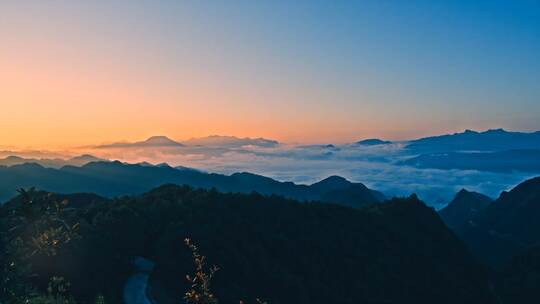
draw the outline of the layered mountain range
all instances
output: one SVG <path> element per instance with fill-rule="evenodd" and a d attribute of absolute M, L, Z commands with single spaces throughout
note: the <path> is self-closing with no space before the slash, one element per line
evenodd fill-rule
<path fill-rule="evenodd" d="M 510 173 L 516 171 L 540 173 L 540 131 L 528 133 L 522 132 L 512 132 L 501 129 L 493 129 L 482 132 L 469 130 L 459 133 L 423 138 L 408 142 L 404 149 L 414 156 L 397 163 L 401 165 L 413 166 L 419 168 L 429 168 L 447 170 L 455 169 L 460 170 L 470 170 L 500 172 Z"/>
<path fill-rule="evenodd" d="M 173 168 L 165 164 L 155 166 L 148 164 L 128 164 L 117 161 L 107 162 L 92 162 L 82 166 L 65 166 L 59 169 L 47 168 L 35 163 L 29 163 L 7 167 L 0 167 L 0 200 L 5 200 L 14 195 L 16 190 L 20 188 L 35 187 L 63 193 L 84 192 L 94 193 L 108 197 L 141 193 L 164 184 L 176 184 L 208 189 L 215 188 L 223 192 L 240 192 L 244 193 L 257 192 L 263 194 L 273 194 L 303 201 L 325 201 L 355 207 L 380 202 L 384 199 L 384 195 L 377 191 L 369 189 L 363 184 L 350 182 L 343 178 L 336 176 L 332 176 L 311 185 L 300 185 L 289 182 L 280 182 L 264 176 L 248 173 L 237 173 L 230 175 L 212 174 L 186 168 Z"/>
<path fill-rule="evenodd" d="M 463 131 L 465 132 L 423 138 L 411 141 L 407 144 L 406 148 L 414 151 L 428 153 L 457 152 L 463 151 L 484 152 L 488 152 L 508 150 L 540 149 L 540 131 L 532 132 L 528 133 L 524 132 L 519 132 L 507 131 L 503 129 L 492 129 L 482 132 L 470 130 Z"/>

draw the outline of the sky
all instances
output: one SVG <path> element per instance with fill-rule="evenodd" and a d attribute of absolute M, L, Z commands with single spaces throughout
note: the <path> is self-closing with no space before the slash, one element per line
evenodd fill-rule
<path fill-rule="evenodd" d="M 60 148 L 125 140 L 139 140 L 154 135 L 166 135 L 177 140 L 214 134 L 270 138 L 291 143 L 343 143 L 371 137 L 399 140 L 470 129 L 502 128 L 529 132 L 540 128 L 540 0 L 509 1 L 264 1 L 74 1 L 14 1 L 0 1 L 0 146 Z"/>

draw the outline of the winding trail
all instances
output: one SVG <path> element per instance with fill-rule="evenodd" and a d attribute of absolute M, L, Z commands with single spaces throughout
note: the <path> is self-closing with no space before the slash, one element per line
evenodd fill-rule
<path fill-rule="evenodd" d="M 147 292 L 148 286 L 149 277 L 154 267 L 154 262 L 144 258 L 140 257 L 136 257 L 133 261 L 136 271 L 133 275 L 128 278 L 124 287 L 123 293 L 124 303 L 127 304 L 155 304 L 155 302 L 149 297 Z"/>

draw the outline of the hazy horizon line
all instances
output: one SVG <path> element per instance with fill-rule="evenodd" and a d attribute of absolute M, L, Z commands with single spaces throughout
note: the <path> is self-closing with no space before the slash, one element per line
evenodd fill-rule
<path fill-rule="evenodd" d="M 469 130 L 480 133 L 495 130 L 503 130 L 507 132 L 534 133 L 540 131 L 540 128 L 515 130 L 501 127 L 495 127 L 491 128 L 478 129 L 472 128 L 462 128 L 458 130 L 450 131 L 439 133 L 434 132 L 427 135 L 420 135 L 413 137 L 392 138 L 379 136 L 360 136 L 350 140 L 325 141 L 321 140 L 317 141 L 293 141 L 281 140 L 276 138 L 261 136 L 244 136 L 238 135 L 213 133 L 203 136 L 196 136 L 186 137 L 179 139 L 174 136 L 170 136 L 165 133 L 157 133 L 153 135 L 143 136 L 136 139 L 124 139 L 104 141 L 95 143 L 91 143 L 79 145 L 50 145 L 52 146 L 26 145 L 0 144 L 0 150 L 9 150 L 13 149 L 18 150 L 12 152 L 30 151 L 66 152 L 70 150 L 90 149 L 108 145 L 121 143 L 126 144 L 141 142 L 145 141 L 153 137 L 165 137 L 179 143 L 183 143 L 192 140 L 214 137 L 227 137 L 241 139 L 252 139 L 250 140 L 260 139 L 276 141 L 280 144 L 287 145 L 318 145 L 327 144 L 342 145 L 351 144 L 362 140 L 371 139 L 378 139 L 391 141 L 397 143 L 407 142 L 423 138 L 444 135 L 458 134 Z"/>

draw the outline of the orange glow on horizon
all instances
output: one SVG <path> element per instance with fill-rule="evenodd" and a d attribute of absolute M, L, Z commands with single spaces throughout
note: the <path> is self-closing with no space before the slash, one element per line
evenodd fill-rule
<path fill-rule="evenodd" d="M 159 76 L 150 77 L 143 71 L 134 72 L 131 68 L 111 65 L 96 72 L 95 67 L 100 63 L 54 61 L 49 58 L 34 58 L 31 62 L 17 61 L 12 57 L 7 60 L 0 59 L 0 81 L 4 88 L 0 93 L 2 103 L 0 137 L 0 145 L 38 148 L 42 149 L 57 148 L 68 148 L 123 140 L 134 141 L 158 134 L 162 134 L 177 140 L 206 136 L 211 134 L 232 135 L 240 137 L 264 137 L 286 142 L 318 143 L 323 142 L 348 142 L 381 133 L 379 128 L 368 121 L 358 123 L 324 115 L 324 107 L 312 106 L 310 115 L 303 116 L 303 104 L 276 103 L 272 101 L 296 97 L 285 94 L 270 96 L 257 96 L 256 93 L 227 86 L 217 86 L 211 78 L 205 87 L 193 81 L 175 83 L 159 82 Z M 252 103 L 254 99 L 267 102 L 269 108 L 261 108 L 259 103 Z"/>
<path fill-rule="evenodd" d="M 61 149 L 121 141 L 139 141 L 154 135 L 163 135 L 179 140 L 216 134 L 243 137 L 262 137 L 289 143 L 345 143 L 367 138 L 403 140 L 470 129 L 484 130 L 490 128 L 533 130 L 538 127 L 537 84 L 529 71 L 535 71 L 536 53 L 532 51 L 526 65 L 519 52 L 520 62 L 501 62 L 506 56 L 506 45 L 519 46 L 519 43 L 501 43 L 490 48 L 494 62 L 485 61 L 474 74 L 470 70 L 471 62 L 467 61 L 459 44 L 447 39 L 433 43 L 422 39 L 444 37 L 424 35 L 423 26 L 418 33 L 411 27 L 384 26 L 389 18 L 382 17 L 370 27 L 355 22 L 366 19 L 347 14 L 330 25 L 325 5 L 314 10 L 265 9 L 264 5 L 249 6 L 249 15 L 230 6 L 216 6 L 209 12 L 207 4 L 176 2 L 155 4 L 151 2 L 129 5 L 113 2 L 69 1 L 53 4 L 40 1 L 0 3 L 0 147 L 47 149 Z M 396 38 L 419 38 L 417 45 L 406 43 Z M 419 56 L 416 49 L 429 51 L 434 56 Z M 471 61 L 480 48 L 471 44 Z M 438 57 L 448 59 L 452 64 L 441 62 Z M 292 15 L 285 18 L 280 11 L 286 11 Z M 396 30 L 410 31 L 411 37 Z M 404 17 L 402 24 L 408 25 L 410 20 Z M 504 38 L 513 38 L 504 30 Z M 492 79 L 495 74 L 505 77 Z"/>
<path fill-rule="evenodd" d="M 197 74 L 176 75 L 167 79 L 134 66 L 111 65 L 105 66 L 99 62 L 68 62 L 46 58 L 36 58 L 32 61 L 18 61 L 0 56 L 0 74 L 2 110 L 0 114 L 0 146 L 11 146 L 44 149 L 65 149 L 80 146 L 123 141 L 138 141 L 154 135 L 165 135 L 176 140 L 180 140 L 216 134 L 243 137 L 265 137 L 283 142 L 302 143 L 344 143 L 366 138 L 377 137 L 393 140 L 404 140 L 426 135 L 448 132 L 446 125 L 429 125 L 431 120 L 421 121 L 402 120 L 390 125 L 370 111 L 356 113 L 342 113 L 340 109 L 329 110 L 328 106 L 317 101 L 320 97 L 306 89 L 300 92 L 285 91 L 262 95 L 254 90 L 244 89 L 226 83 L 220 85 L 216 79 L 195 79 Z M 309 104 L 285 101 L 310 98 L 315 100 Z M 458 127 L 449 131 L 460 131 Z"/>

